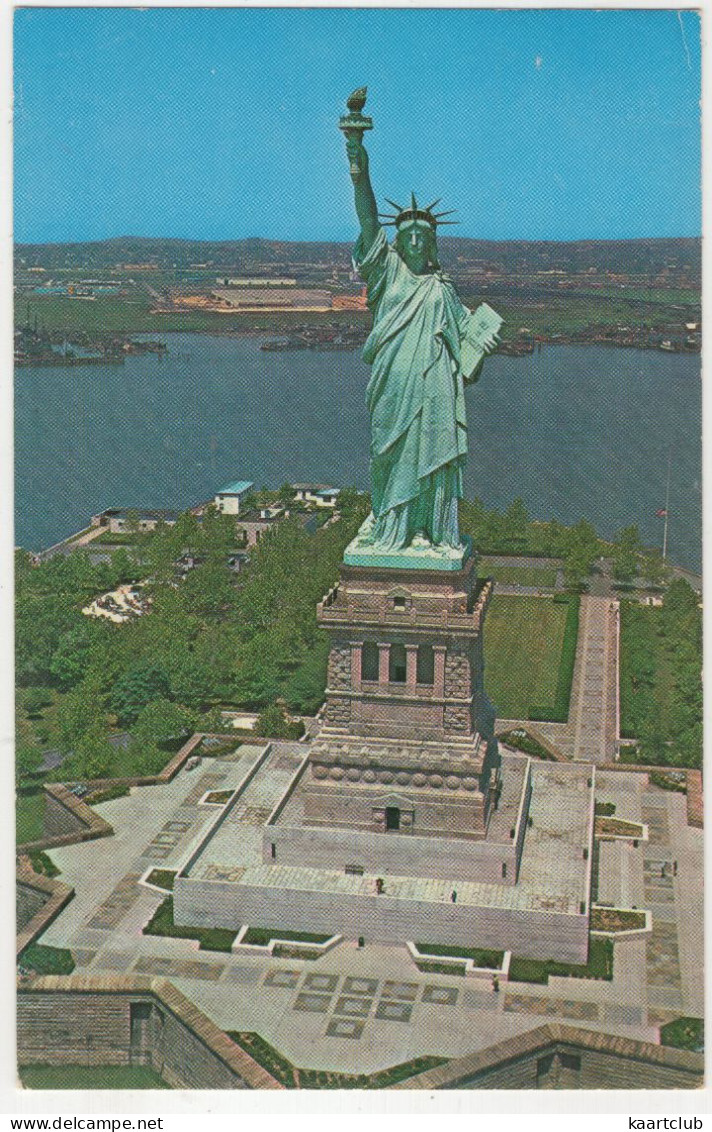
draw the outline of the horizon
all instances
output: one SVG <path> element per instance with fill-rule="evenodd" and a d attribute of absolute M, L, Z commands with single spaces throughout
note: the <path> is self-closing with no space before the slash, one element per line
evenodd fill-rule
<path fill-rule="evenodd" d="M 82 240 L 13 241 L 14 250 L 27 247 L 57 247 L 87 244 L 118 243 L 125 241 L 144 241 L 219 244 L 258 242 L 277 244 L 353 244 L 355 239 L 328 239 L 316 237 L 312 239 L 298 239 L 249 235 L 235 238 L 225 237 L 157 236 L 133 233 Z M 530 239 L 513 237 L 504 239 L 489 239 L 477 236 L 450 235 L 437 238 L 441 240 L 464 240 L 481 243 L 503 244 L 508 243 L 535 244 L 571 244 L 640 243 L 690 241 L 701 243 L 702 235 L 685 235 L 653 236 L 553 239 Z"/>
<path fill-rule="evenodd" d="M 445 208 L 456 208 L 468 238 L 490 242 L 564 242 L 701 238 L 700 138 L 700 13 L 665 9 L 247 9 L 19 8 L 14 17 L 15 105 L 14 125 L 15 229 L 17 245 L 97 242 L 164 226 L 196 235 L 122 237 L 223 242 L 251 239 L 299 243 L 350 243 L 358 231 L 343 141 L 336 127 L 350 89 L 367 82 L 374 129 L 367 139 L 377 199 L 412 191 L 443 197 Z"/>

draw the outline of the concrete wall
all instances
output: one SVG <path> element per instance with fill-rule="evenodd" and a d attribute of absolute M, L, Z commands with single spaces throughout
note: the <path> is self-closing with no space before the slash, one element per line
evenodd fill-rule
<path fill-rule="evenodd" d="M 338 894 L 326 891 L 250 886 L 237 883 L 198 880 L 177 876 L 174 888 L 174 914 L 177 925 L 219 926 L 236 930 L 244 923 L 277 927 L 289 930 L 343 935 L 351 940 L 362 936 L 369 942 L 404 943 L 407 939 L 431 943 L 458 944 L 513 951 L 517 956 L 585 963 L 588 951 L 588 916 L 550 912 L 522 911 L 446 902 L 440 903 L 389 898 L 387 890 L 380 896 L 360 893 Z"/>
<path fill-rule="evenodd" d="M 515 883 L 517 872 L 516 843 L 492 843 L 487 841 L 412 835 L 395 833 L 375 833 L 343 828 L 328 828 L 320 829 L 278 825 L 266 827 L 263 837 L 263 859 L 268 863 L 275 861 L 278 865 L 305 866 L 331 870 L 344 869 L 346 865 L 359 865 L 368 873 L 380 875 L 439 877 L 444 879 L 509 885 Z M 506 864 L 506 879 L 502 878 L 502 864 Z"/>

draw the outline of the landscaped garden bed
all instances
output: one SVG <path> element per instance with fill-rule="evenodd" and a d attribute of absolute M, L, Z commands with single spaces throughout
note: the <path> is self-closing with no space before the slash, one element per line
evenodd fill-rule
<path fill-rule="evenodd" d="M 645 912 L 636 910 L 602 907 L 592 907 L 590 919 L 590 930 L 598 932 L 615 933 L 644 930 L 648 923 L 648 918 Z"/>
<path fill-rule="evenodd" d="M 19 1075 L 25 1089 L 41 1089 L 45 1090 L 66 1089 L 90 1090 L 123 1089 L 169 1089 L 170 1087 L 156 1071 L 147 1066 L 51 1065 L 33 1064 L 19 1066 Z"/>
<path fill-rule="evenodd" d="M 424 956 L 445 957 L 472 961 L 475 967 L 496 970 L 501 970 L 505 952 L 492 950 L 454 946 L 422 943 L 418 942 L 415 945 L 419 953 Z"/>
<path fill-rule="evenodd" d="M 385 1088 L 427 1070 L 446 1063 L 449 1059 L 432 1056 L 420 1057 L 371 1074 L 349 1074 L 333 1071 L 298 1068 L 286 1057 L 256 1032 L 228 1031 L 228 1037 L 245 1051 L 284 1086 L 289 1089 L 374 1089 Z"/>
<path fill-rule="evenodd" d="M 704 1021 L 698 1018 L 690 1017 L 682 1017 L 672 1022 L 668 1023 L 660 1028 L 660 1040 L 662 1045 L 699 1052 L 704 1051 Z"/>
<path fill-rule="evenodd" d="M 35 873 L 51 878 L 60 875 L 61 871 L 45 851 L 35 849 L 28 852 L 29 859 Z"/>
<path fill-rule="evenodd" d="M 553 755 L 540 743 L 535 739 L 526 731 L 522 729 L 515 729 L 510 731 L 502 733 L 497 737 L 500 741 L 509 746 L 540 759 L 548 761 L 555 761 Z"/>
<path fill-rule="evenodd" d="M 644 838 L 645 832 L 644 828 L 641 824 L 610 817 L 597 817 L 595 821 L 595 836 L 599 838 L 611 837 L 630 838 L 640 840 Z"/>
<path fill-rule="evenodd" d="M 605 802 L 595 801 L 595 817 L 611 817 L 615 814 L 616 808 L 616 804 L 611 802 Z"/>
<path fill-rule="evenodd" d="M 588 962 L 584 965 L 570 964 L 552 960 L 547 961 L 512 957 L 508 973 L 510 981 L 518 981 L 547 984 L 550 976 L 597 979 L 611 981 L 613 972 L 613 945 L 610 940 L 593 937 L 589 941 L 589 951 Z"/>
<path fill-rule="evenodd" d="M 234 793 L 230 790 L 223 790 L 221 791 L 212 791 L 206 794 L 201 800 L 203 804 L 225 806 Z"/>
<path fill-rule="evenodd" d="M 322 944 L 328 941 L 333 936 L 322 934 L 292 932 L 281 929 L 259 928 L 250 926 L 241 938 L 239 942 L 243 944 L 262 946 L 268 946 L 271 941 L 292 941 L 317 944 Z"/>
<path fill-rule="evenodd" d="M 143 930 L 144 934 L 198 940 L 200 949 L 218 951 L 230 952 L 237 933 L 227 929 L 209 929 L 197 927 L 174 925 L 173 897 L 168 897 L 159 907 L 152 918 Z"/>
<path fill-rule="evenodd" d="M 71 952 L 67 949 L 32 943 L 21 953 L 18 961 L 21 968 L 25 971 L 40 975 L 69 975 L 74 971 L 75 965 Z"/>
<path fill-rule="evenodd" d="M 686 773 L 683 771 L 654 771 L 649 773 L 649 783 L 661 789 L 686 794 L 687 790 Z"/>
<path fill-rule="evenodd" d="M 144 883 L 151 885 L 169 892 L 173 891 L 174 883 L 177 870 L 171 870 L 154 868 L 144 877 Z"/>

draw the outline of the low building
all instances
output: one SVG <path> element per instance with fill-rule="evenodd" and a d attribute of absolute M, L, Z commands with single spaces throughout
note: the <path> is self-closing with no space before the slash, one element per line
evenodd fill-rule
<path fill-rule="evenodd" d="M 325 484 L 296 483 L 291 485 L 295 495 L 295 499 L 301 502 L 314 504 L 321 507 L 335 508 L 340 490 Z"/>
<path fill-rule="evenodd" d="M 226 486 L 216 493 L 214 500 L 216 508 L 224 514 L 233 515 L 239 514 L 241 506 L 254 486 L 252 481 L 237 481 Z"/>
<path fill-rule="evenodd" d="M 104 511 L 97 515 L 92 516 L 91 525 L 95 527 L 105 527 L 112 533 L 129 533 L 153 531 L 161 523 L 171 526 L 175 524 L 179 516 L 179 512 L 175 510 L 132 508 L 112 508 Z"/>
<path fill-rule="evenodd" d="M 310 310 L 322 311 L 332 309 L 332 300 L 330 291 L 318 289 L 306 289 L 294 287 L 278 287 L 266 285 L 251 287 L 218 288 L 212 292 L 213 296 L 235 310 L 253 311 L 262 309 L 269 310 L 279 309 Z"/>

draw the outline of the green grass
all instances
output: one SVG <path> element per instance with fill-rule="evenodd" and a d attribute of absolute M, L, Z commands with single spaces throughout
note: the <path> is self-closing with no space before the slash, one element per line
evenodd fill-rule
<path fill-rule="evenodd" d="M 19 961 L 20 965 L 27 970 L 31 970 L 40 975 L 68 975 L 72 973 L 75 966 L 71 951 L 64 948 L 59 948 L 33 943 L 28 946 L 21 954 Z"/>
<path fill-rule="evenodd" d="M 617 804 L 609 802 L 603 802 L 595 801 L 595 815 L 603 817 L 612 817 L 615 813 Z"/>
<path fill-rule="evenodd" d="M 488 611 L 484 640 L 486 689 L 500 717 L 526 718 L 531 705 L 553 703 L 555 699 L 568 606 L 546 598 L 494 594 Z"/>
<path fill-rule="evenodd" d="M 699 1052 L 704 1050 L 704 1021 L 698 1018 L 688 1017 L 682 1017 L 672 1022 L 668 1023 L 660 1028 L 660 1039 L 662 1045 Z"/>
<path fill-rule="evenodd" d="M 108 1066 L 50 1065 L 34 1064 L 19 1067 L 20 1078 L 25 1088 L 50 1090 L 61 1089 L 95 1090 L 116 1089 L 167 1089 L 171 1087 L 152 1069 L 145 1066 Z"/>
<path fill-rule="evenodd" d="M 116 799 L 130 794 L 130 789 L 128 786 L 116 785 L 106 789 L 87 795 L 85 801 L 92 805 Z"/>
<path fill-rule="evenodd" d="M 253 927 L 249 927 L 241 942 L 254 945 L 267 946 L 272 939 L 321 944 L 330 939 L 331 935 L 286 931 L 282 929 L 268 929 Z"/>
<path fill-rule="evenodd" d="M 530 735 L 522 729 L 518 729 L 505 732 L 498 735 L 498 739 L 507 745 L 531 755 L 534 757 L 547 761 L 555 761 L 553 756 L 546 748 Z"/>
<path fill-rule="evenodd" d="M 474 960 L 475 966 L 500 970 L 505 952 L 491 950 L 444 945 L 422 943 L 416 942 L 416 947 L 421 954 L 426 955 L 470 959 Z"/>
<path fill-rule="evenodd" d="M 39 874 L 51 878 L 60 875 L 61 871 L 53 861 L 48 854 L 41 850 L 32 850 L 28 855 L 34 871 Z"/>
<path fill-rule="evenodd" d="M 187 939 L 197 939 L 200 944 L 200 949 L 226 952 L 230 952 L 237 933 L 226 929 L 208 929 L 195 927 L 175 925 L 173 915 L 173 897 L 168 897 L 159 907 L 151 920 L 143 930 L 145 934 Z"/>
<path fill-rule="evenodd" d="M 287 1088 L 318 1089 L 376 1089 L 383 1088 L 445 1063 L 449 1059 L 432 1056 L 421 1057 L 371 1074 L 350 1074 L 329 1071 L 298 1068 L 285 1056 L 258 1034 L 253 1032 L 228 1031 L 228 1037 L 243 1049 Z"/>
<path fill-rule="evenodd" d="M 41 790 L 35 793 L 16 796 L 16 834 L 17 844 L 21 845 L 41 839 L 44 835 L 45 792 Z"/>
<path fill-rule="evenodd" d="M 504 585 L 519 585 L 528 587 L 553 588 L 556 583 L 556 572 L 553 568 L 518 566 L 490 565 L 484 557 L 479 564 L 478 572 L 481 577 L 489 577 Z"/>
<path fill-rule="evenodd" d="M 611 980 L 613 972 L 613 944 L 609 939 L 590 938 L 588 962 L 584 965 L 569 964 L 551 960 L 542 961 L 533 959 L 513 957 L 510 964 L 509 977 L 511 981 L 519 981 L 546 984 L 550 975 L 568 977 Z"/>
<path fill-rule="evenodd" d="M 169 892 L 173 890 L 176 873 L 176 870 L 168 870 L 155 868 L 146 878 L 147 883 L 160 887 Z"/>
<path fill-rule="evenodd" d="M 567 608 L 555 693 L 553 701 L 545 701 L 541 704 L 529 708 L 528 718 L 532 720 L 548 720 L 558 722 L 567 722 L 568 716 L 578 636 L 580 599 L 578 595 L 557 595 L 553 600 L 554 604 Z"/>

